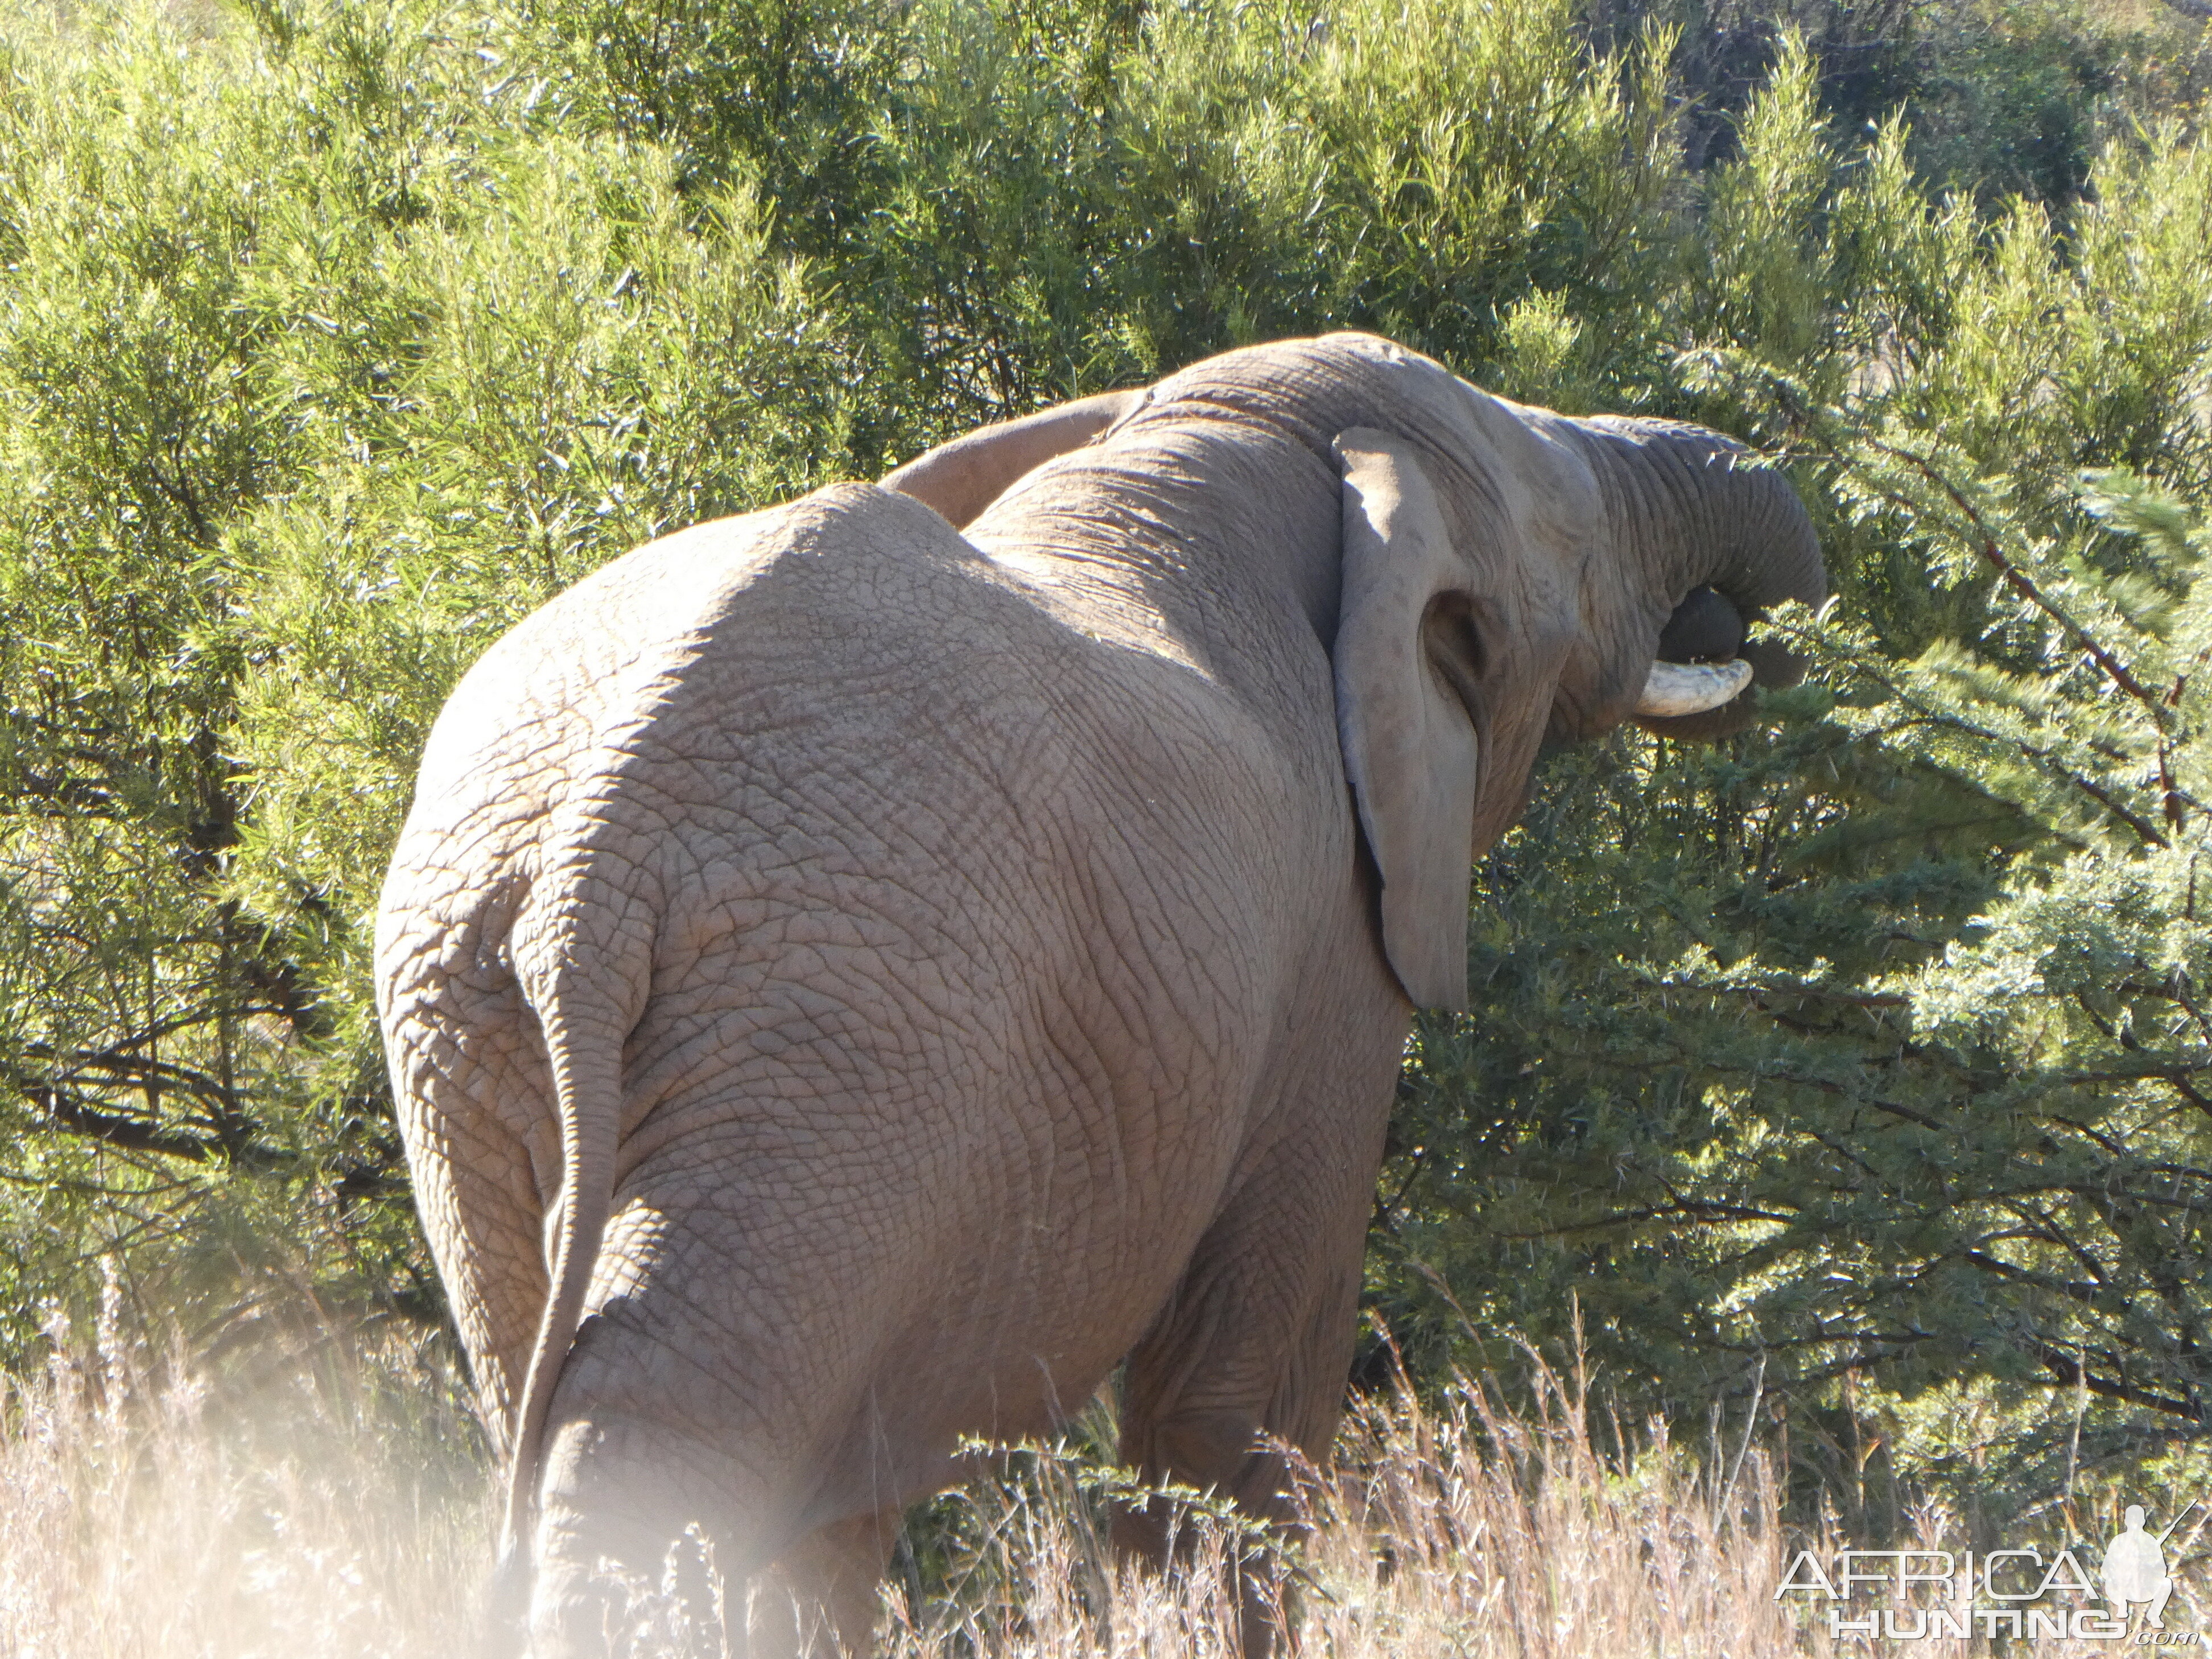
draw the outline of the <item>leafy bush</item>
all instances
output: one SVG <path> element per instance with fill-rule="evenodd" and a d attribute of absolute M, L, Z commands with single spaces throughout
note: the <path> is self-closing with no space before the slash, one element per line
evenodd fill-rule
<path fill-rule="evenodd" d="M 1917 196 L 1896 125 L 1854 157 L 1823 140 L 1808 58 L 1788 56 L 1746 122 L 1743 154 L 1707 180 L 1716 283 L 1683 292 L 1692 343 L 1677 361 L 1700 411 L 1784 448 L 1824 507 L 1842 597 L 1833 617 L 1789 625 L 1822 666 L 1813 684 L 1773 699 L 1775 731 L 1700 752 L 1629 736 L 1557 763 L 1523 827 L 1497 854 L 1476 915 L 1480 1018 L 1424 1021 L 1385 1189 L 1376 1288 L 1406 1327 L 1559 1332 L 1575 1291 L 1609 1372 L 1637 1396 L 1790 1413 L 1801 1459 L 1866 1535 L 1907 1528 L 1913 1484 L 1933 1475 L 1990 1517 L 2121 1469 L 2142 1489 L 2166 1452 L 2203 1443 L 2204 1089 L 2212 1080 L 2212 1035 L 2194 1020 L 2204 969 L 2191 876 L 2202 841 L 2196 517 L 2167 491 L 2204 491 L 2206 156 L 2171 131 L 2108 157 L 2062 242 L 2040 208 L 2021 204 L 1992 224 Z"/>
<path fill-rule="evenodd" d="M 123 1248 L 149 1308 L 184 1304 L 217 1321 L 255 1302 L 240 1283 L 312 1262 L 336 1293 L 434 1318 L 437 1304 L 410 1216 L 372 1022 L 364 927 L 428 724 L 459 672 L 507 625 L 592 566 L 661 529 L 802 489 L 839 450 L 844 359 L 803 269 L 769 245 L 754 195 L 739 186 L 684 196 L 666 149 L 538 130 L 526 92 L 501 86 L 481 40 L 392 11 L 344 7 L 254 39 L 183 42 L 149 16 L 80 19 L 76 35 L 19 17 L 0 119 L 0 219 L 9 258 L 0 316 L 0 680 L 7 714 L 0 817 L 0 1079 L 13 1182 L 0 1263 L 0 1352 L 33 1341 L 40 1298 L 82 1284 L 90 1254 Z"/>

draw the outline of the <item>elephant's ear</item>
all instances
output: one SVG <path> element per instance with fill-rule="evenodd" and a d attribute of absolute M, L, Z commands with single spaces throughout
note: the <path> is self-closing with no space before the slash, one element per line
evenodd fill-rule
<path fill-rule="evenodd" d="M 1431 657 L 1432 610 L 1445 609 L 1467 584 L 1467 567 L 1455 554 L 1431 485 L 1404 441 L 1373 428 L 1353 428 L 1340 434 L 1334 446 L 1342 471 L 1342 586 L 1334 660 L 1337 718 L 1342 753 L 1366 838 L 1382 877 L 1382 933 L 1387 959 L 1415 1005 L 1462 1010 L 1467 1005 L 1466 960 L 1474 822 L 1481 748 L 1468 708 Z"/>
<path fill-rule="evenodd" d="M 1146 395 L 1142 388 L 1094 395 L 1015 420 L 997 423 L 960 436 L 890 471 L 879 481 L 880 487 L 906 495 L 932 507 L 957 528 L 964 528 L 1015 482 L 1044 463 L 1093 441 L 1139 404 Z"/>

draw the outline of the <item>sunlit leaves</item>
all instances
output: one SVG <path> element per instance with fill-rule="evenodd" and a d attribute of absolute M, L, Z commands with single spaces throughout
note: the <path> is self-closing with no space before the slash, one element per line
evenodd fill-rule
<path fill-rule="evenodd" d="M 344 9 L 264 40 L 240 32 L 186 44 L 152 21 L 101 15 L 66 39 L 20 19 L 24 86 L 0 105 L 0 214 L 13 242 L 0 296 L 0 920 L 15 976 L 0 1006 L 0 1088 L 13 1146 L 38 1149 L 40 1200 L 0 1198 L 23 1278 L 0 1347 L 28 1340 L 39 1297 L 80 1287 L 89 1254 L 119 1250 L 133 1277 L 185 1274 L 210 1318 L 250 1304 L 239 1269 L 335 1274 L 325 1293 L 432 1311 L 386 1102 L 364 967 L 367 917 L 428 722 L 459 671 L 508 624 L 598 563 L 667 527 L 779 498 L 842 466 L 843 362 L 830 343 L 835 309 L 769 239 L 767 216 L 743 181 L 684 194 L 666 149 L 539 130 L 526 88 L 487 80 L 488 44 L 405 14 Z M 303 1226 L 247 1226 L 290 1206 Z"/>

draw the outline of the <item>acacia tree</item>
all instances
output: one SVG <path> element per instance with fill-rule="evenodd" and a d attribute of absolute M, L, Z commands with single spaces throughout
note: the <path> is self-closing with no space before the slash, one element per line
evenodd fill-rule
<path fill-rule="evenodd" d="M 1875 1528 L 1904 1522 L 1899 1473 L 1942 1475 L 1991 1515 L 2071 1487 L 2081 1473 L 2203 1443 L 2211 1374 L 2204 1348 L 2208 1032 L 2197 1022 L 2203 952 L 2193 885 L 2203 840 L 2197 520 L 2127 466 L 2196 495 L 2212 459 L 2197 401 L 2212 336 L 2203 268 L 2212 169 L 2174 133 L 2111 157 L 2062 247 L 2041 210 L 2024 207 L 1987 231 L 1964 204 L 1933 205 L 1911 185 L 1898 125 L 1855 157 L 1826 143 L 1807 64 L 1787 64 L 1747 124 L 1743 158 L 1710 182 L 1717 283 L 1687 297 L 1685 389 L 1782 449 L 1832 516 L 1826 538 L 1842 592 L 1831 616 L 1784 624 L 1819 666 L 1810 684 L 1771 700 L 1771 728 L 1706 751 L 1630 737 L 1555 765 L 1528 821 L 1494 857 L 1475 921 L 1480 1013 L 1424 1023 L 1378 1218 L 1378 1297 L 1413 1331 L 1545 1329 L 1562 1340 L 1572 1295 L 1595 1352 L 1631 1396 L 1788 1412 L 1796 1452 Z"/>

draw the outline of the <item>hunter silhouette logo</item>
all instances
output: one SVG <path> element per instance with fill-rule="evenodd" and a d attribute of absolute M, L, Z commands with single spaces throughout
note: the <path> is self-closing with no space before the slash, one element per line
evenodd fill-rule
<path fill-rule="evenodd" d="M 2102 1579 L 2107 1599 L 2121 1620 L 2127 1620 L 2131 1605 L 2142 1604 L 2148 1608 L 2145 1622 L 2152 1631 L 2164 1630 L 2163 1613 L 2173 1587 L 2166 1568 L 2162 1546 L 2190 1510 L 2185 1510 L 2154 1537 L 2144 1530 L 2146 1510 L 2140 1505 L 2130 1505 L 2124 1514 L 2125 1529 L 2112 1539 L 2105 1554 Z"/>
<path fill-rule="evenodd" d="M 2201 1643 L 2198 1632 L 2167 1631 L 2164 1620 L 2174 1587 L 2163 1553 L 2167 1540 L 2198 1504 L 2192 1501 L 2159 1533 L 2148 1531 L 2143 1505 L 2128 1506 L 2123 1529 L 2111 1540 L 2101 1557 L 2101 1592 L 2069 1547 L 2048 1558 L 2033 1547 L 1974 1552 L 1843 1549 L 1825 1564 L 1810 1549 L 1798 1551 L 1774 1595 L 1822 1598 L 1832 1640 L 1852 1636 L 1906 1642 L 1946 1638 L 2066 1638 L 2162 1648 L 2194 1648 Z M 1926 1595 L 1940 1585 L 1948 1592 L 1934 1601 L 1915 1604 L 1915 1587 Z M 1853 1607 L 1862 1595 L 1887 1605 Z"/>

